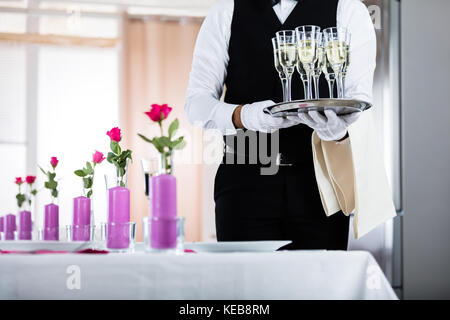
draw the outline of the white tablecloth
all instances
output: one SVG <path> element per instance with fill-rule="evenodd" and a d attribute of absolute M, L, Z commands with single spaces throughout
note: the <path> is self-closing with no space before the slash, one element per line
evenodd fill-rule
<path fill-rule="evenodd" d="M 370 253 L 359 251 L 346 252 L 342 251 L 283 251 L 270 253 L 188 253 L 180 255 L 135 253 L 98 255 L 88 254 L 62 254 L 28 255 L 6 254 L 0 255 L 0 299 L 7 299 L 397 299 L 386 278 Z"/>

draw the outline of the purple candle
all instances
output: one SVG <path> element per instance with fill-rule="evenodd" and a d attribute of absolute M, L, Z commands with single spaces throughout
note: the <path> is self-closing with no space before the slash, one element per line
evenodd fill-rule
<path fill-rule="evenodd" d="M 107 248 L 114 249 L 125 249 L 129 248 L 129 244 L 130 228 L 129 224 L 130 220 L 130 193 L 128 189 L 123 187 L 118 186 L 109 189 L 108 223 L 107 228 Z"/>
<path fill-rule="evenodd" d="M 19 240 L 31 240 L 32 238 L 32 226 L 31 213 L 32 212 L 24 210 L 26 211 L 21 211 L 19 214 L 19 225 L 18 236 Z"/>
<path fill-rule="evenodd" d="M 2 234 L 4 231 L 4 218 L 2 215 L 0 218 L 0 240 L 4 239 L 2 238 Z"/>
<path fill-rule="evenodd" d="M 151 220 L 150 227 L 151 247 L 155 249 L 169 249 L 176 248 L 177 242 L 177 218 L 168 218 L 168 219 L 153 217 Z"/>
<path fill-rule="evenodd" d="M 151 178 L 151 183 L 151 209 L 150 240 L 151 247 L 157 249 L 170 249 L 176 247 L 177 239 L 177 222 L 176 218 L 177 214 L 176 183 L 176 179 L 174 176 L 166 174 L 162 174 Z"/>
<path fill-rule="evenodd" d="M 45 206 L 44 219 L 44 234 L 43 236 L 44 240 L 59 240 L 59 209 L 58 205 L 53 204 L 49 204 Z"/>
<path fill-rule="evenodd" d="M 90 232 L 91 210 L 91 199 L 83 196 L 79 196 L 81 197 L 74 198 L 73 221 L 72 241 L 90 241 Z"/>
<path fill-rule="evenodd" d="M 12 214 L 8 214 L 6 215 L 5 228 L 5 234 L 4 239 L 7 240 L 13 240 L 15 239 L 16 223 L 16 216 Z"/>

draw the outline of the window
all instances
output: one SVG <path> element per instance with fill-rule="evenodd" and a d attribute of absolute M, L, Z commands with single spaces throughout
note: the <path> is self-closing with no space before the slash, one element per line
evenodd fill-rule
<path fill-rule="evenodd" d="M 16 205 L 15 196 L 17 189 L 12 187 L 14 182 L 15 174 L 19 176 L 25 172 L 26 160 L 26 119 L 25 112 L 26 80 L 26 55 L 25 46 L 11 43 L 0 43 L 0 160 L 0 194 L 0 215 L 15 212 Z"/>
<path fill-rule="evenodd" d="M 106 154 L 109 147 L 109 141 L 105 131 L 118 124 L 118 55 L 116 49 L 80 48 L 49 46 L 39 49 L 38 78 L 38 99 L 37 140 L 38 144 L 37 160 L 40 165 L 49 167 L 49 160 L 51 156 L 57 156 L 60 161 L 57 170 L 57 177 L 61 177 L 59 202 L 60 208 L 60 225 L 69 224 L 72 214 L 73 198 L 82 194 L 82 186 L 81 179 L 73 174 L 74 170 L 83 167 L 86 161 L 91 160 L 91 155 L 96 149 Z M 94 192 L 94 213 L 97 218 L 106 218 L 106 196 L 104 179 L 103 175 L 106 170 L 100 165 L 96 171 L 96 180 Z M 37 221 L 42 221 L 43 206 L 50 201 L 49 191 L 45 190 L 43 195 L 39 197 Z"/>
<path fill-rule="evenodd" d="M 37 187 L 40 192 L 32 212 L 37 226 L 42 226 L 44 205 L 50 201 L 49 191 L 43 188 L 45 178 L 38 168 L 38 164 L 48 170 L 50 156 L 56 156 L 61 160 L 57 172 L 60 183 L 60 193 L 58 202 L 60 206 L 60 226 L 69 225 L 72 215 L 73 198 L 82 194 L 82 181 L 72 173 L 86 164 L 95 149 L 107 153 L 109 146 L 109 140 L 105 132 L 118 124 L 119 102 L 118 76 L 119 72 L 119 52 L 117 47 L 95 48 L 89 40 L 82 45 L 70 45 L 70 38 L 65 45 L 48 44 L 48 36 L 41 43 L 38 37 L 33 37 L 33 43 L 28 42 L 27 35 L 18 37 L 18 42 L 10 41 L 11 37 L 20 33 L 48 35 L 52 34 L 97 38 L 115 38 L 118 33 L 118 21 L 116 17 L 107 15 L 118 10 L 112 7 L 71 3 L 41 2 L 38 8 L 62 13 L 69 12 L 74 14 L 43 14 L 27 16 L 22 10 L 27 7 L 27 1 L 1 1 L 0 31 L 12 34 L 7 41 L 0 41 L 0 182 L 0 215 L 17 212 L 15 197 L 17 190 L 14 184 L 14 177 L 30 174 L 38 174 Z M 97 223 L 106 220 L 106 189 L 103 176 L 111 170 L 113 166 L 101 165 L 96 172 L 93 208 Z M 78 7 L 93 14 L 84 16 L 77 15 Z"/>

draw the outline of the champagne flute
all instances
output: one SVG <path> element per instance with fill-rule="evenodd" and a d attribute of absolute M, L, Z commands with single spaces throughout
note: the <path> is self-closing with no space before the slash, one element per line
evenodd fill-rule
<path fill-rule="evenodd" d="M 338 93 L 338 98 L 344 98 L 345 92 L 344 94 L 343 85 L 342 72 L 346 58 L 346 48 L 347 30 L 344 28 L 333 27 L 325 29 L 323 33 L 324 35 L 326 50 L 327 58 L 330 63 L 335 75 L 337 83 Z"/>
<path fill-rule="evenodd" d="M 298 53 L 299 59 L 307 73 L 308 88 L 308 92 L 307 99 L 312 99 L 313 95 L 312 88 L 313 73 L 318 59 L 318 49 L 321 39 L 320 27 L 308 25 L 309 26 L 300 26 L 295 29 L 297 35 L 298 43 Z M 317 89 L 316 92 L 317 95 Z"/>
<path fill-rule="evenodd" d="M 314 65 L 314 67 L 312 71 L 312 77 L 314 84 L 315 99 L 319 99 L 320 98 L 319 89 L 319 83 L 320 77 L 322 73 L 322 67 L 324 63 L 325 58 L 326 59 L 323 46 L 321 34 L 320 33 L 319 40 L 319 44 L 317 50 L 317 59 Z"/>
<path fill-rule="evenodd" d="M 274 52 L 274 64 L 275 68 L 279 75 L 280 80 L 281 80 L 283 96 L 283 101 L 286 101 L 287 94 L 286 92 L 287 82 L 287 78 L 285 73 L 284 72 L 283 67 L 280 62 L 279 55 L 279 50 L 278 41 L 276 37 L 274 37 L 270 40 L 272 40 L 272 44 Z"/>
<path fill-rule="evenodd" d="M 331 65 L 327 58 L 326 52 L 324 47 L 324 54 L 323 58 L 322 71 L 328 84 L 329 92 L 329 96 L 330 98 L 334 98 L 334 90 L 335 78 L 336 80 L 335 74 Z"/>
<path fill-rule="evenodd" d="M 345 49 L 346 51 L 345 60 L 342 71 L 342 86 L 344 94 L 345 97 L 345 80 L 349 64 L 350 64 L 350 46 L 351 38 L 351 34 L 347 29 L 345 41 L 346 46 Z"/>
<path fill-rule="evenodd" d="M 336 77 L 329 61 L 327 57 L 326 50 L 325 40 L 323 36 L 322 39 L 321 45 L 322 49 L 322 61 L 321 68 L 327 82 L 329 90 L 329 97 L 332 98 L 334 97 L 334 85 Z"/>
<path fill-rule="evenodd" d="M 279 60 L 287 79 L 286 84 L 286 96 L 285 101 L 291 101 L 291 85 L 292 75 L 295 69 L 297 60 L 297 42 L 296 35 L 295 31 L 291 30 L 284 30 L 276 33 L 276 37 L 278 42 L 279 52 Z"/>
<path fill-rule="evenodd" d="M 150 186 L 150 181 L 151 177 L 158 173 L 158 158 L 151 158 L 149 159 L 141 159 L 142 173 L 143 171 L 144 179 L 144 183 L 145 193 L 146 197 L 150 200 L 151 195 Z"/>
<path fill-rule="evenodd" d="M 299 58 L 297 60 L 296 67 L 297 71 L 300 75 L 301 80 L 303 84 L 303 88 L 305 97 L 305 99 L 310 99 L 308 89 L 309 91 L 307 73 L 302 64 Z"/>

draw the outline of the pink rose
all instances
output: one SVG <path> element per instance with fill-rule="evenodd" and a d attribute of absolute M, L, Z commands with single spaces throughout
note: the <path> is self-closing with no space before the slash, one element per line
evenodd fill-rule
<path fill-rule="evenodd" d="M 144 113 L 153 121 L 158 122 L 167 118 L 169 114 L 172 110 L 173 109 L 166 104 L 160 105 L 156 104 L 152 104 L 150 108 L 150 111 Z"/>
<path fill-rule="evenodd" d="M 117 142 L 121 141 L 121 132 L 120 128 L 116 127 L 115 127 L 108 131 L 107 130 L 107 135 L 109 136 L 111 140 Z"/>
<path fill-rule="evenodd" d="M 106 159 L 105 158 L 102 152 L 96 151 L 95 152 L 93 155 L 93 162 L 97 164 L 101 163 L 101 162 Z"/>
<path fill-rule="evenodd" d="M 56 168 L 57 164 L 58 166 L 59 159 L 58 161 L 57 157 L 51 157 L 50 163 L 54 169 L 55 168 Z"/>
<path fill-rule="evenodd" d="M 16 177 L 15 184 L 20 185 L 24 182 L 21 177 Z"/>
<path fill-rule="evenodd" d="M 26 182 L 29 184 L 31 184 L 35 182 L 36 178 L 36 176 L 27 176 L 26 178 Z"/>

